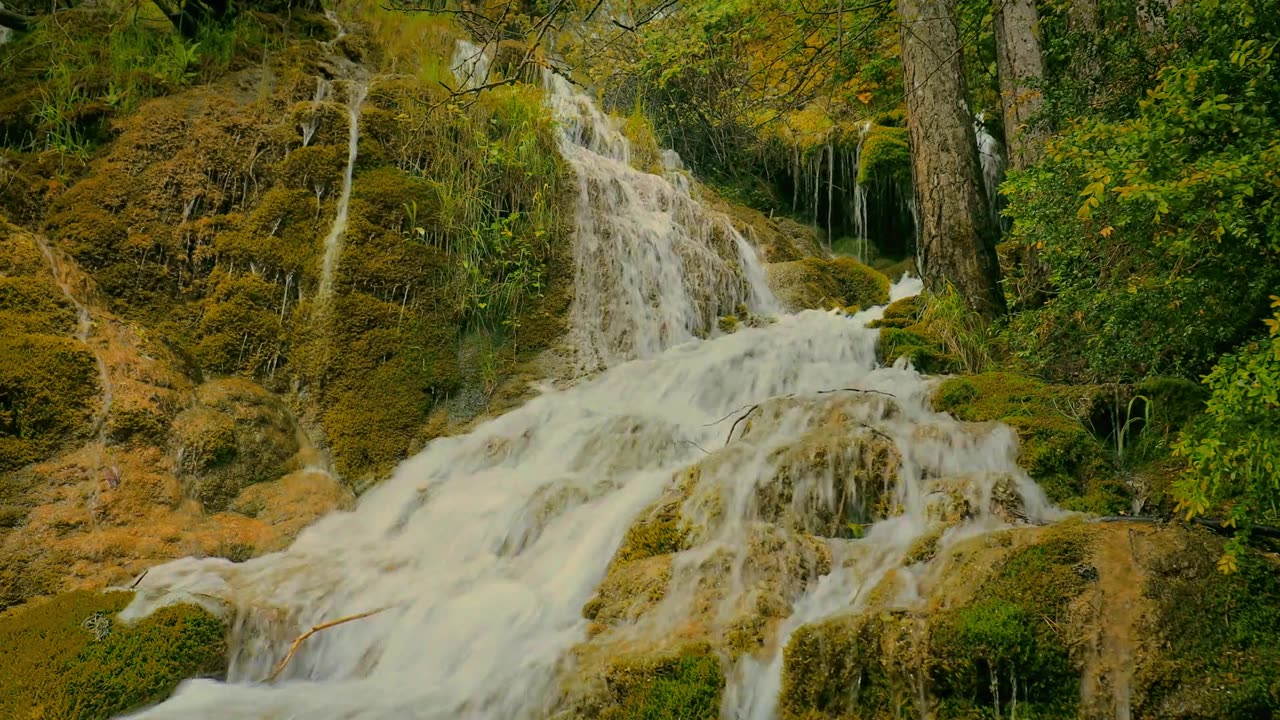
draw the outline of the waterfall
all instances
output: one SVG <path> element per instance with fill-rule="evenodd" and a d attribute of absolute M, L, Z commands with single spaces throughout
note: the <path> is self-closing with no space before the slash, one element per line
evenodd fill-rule
<path fill-rule="evenodd" d="M 711 211 L 694 197 L 678 156 L 672 151 L 664 152 L 665 177 L 643 172 L 630 166 L 631 147 L 615 119 L 602 112 L 591 97 L 577 90 L 559 75 L 546 74 L 547 101 L 558 124 L 560 151 L 576 175 L 577 191 L 575 241 L 575 298 L 569 314 L 580 372 L 589 372 L 633 358 L 650 356 L 666 348 L 711 333 L 719 316 L 735 313 L 739 304 L 761 314 L 776 308 L 758 254 L 723 214 Z"/>
<path fill-rule="evenodd" d="M 367 86 L 364 82 L 353 80 L 348 83 L 348 107 L 349 123 L 347 164 L 344 172 L 342 188 L 338 200 L 334 221 L 325 240 L 325 250 L 317 300 L 319 306 L 324 307 L 332 297 L 334 277 L 341 250 L 341 245 L 347 225 L 353 178 L 353 174 L 358 152 L 360 110 L 367 91 Z"/>
<path fill-rule="evenodd" d="M 852 172 L 854 180 L 853 205 L 853 214 L 854 234 L 858 244 L 857 258 L 861 262 L 867 262 L 869 253 L 867 188 L 860 181 L 861 166 L 864 142 L 871 126 L 871 121 L 866 121 L 860 127 L 859 138 L 855 151 Z"/>
<path fill-rule="evenodd" d="M 491 62 L 488 54 L 485 49 L 469 41 L 459 40 L 455 47 L 450 66 L 451 71 L 458 80 L 462 89 L 479 87 L 487 82 Z"/>
<path fill-rule="evenodd" d="M 571 313 L 573 342 L 604 371 L 542 395 L 464 435 L 438 438 L 360 499 L 356 509 L 332 513 L 303 532 L 289 549 L 236 564 L 221 558 L 186 558 L 151 569 L 121 619 L 128 622 L 167 602 L 197 602 L 229 620 L 230 667 L 227 679 L 185 681 L 172 698 L 135 716 L 152 720 L 313 718 L 531 720 L 548 716 L 560 697 L 559 676 L 588 634 L 582 608 L 595 592 L 630 524 L 687 468 L 702 462 L 702 478 L 724 501 L 713 538 L 676 556 L 669 596 L 646 629 L 667 633 L 690 609 L 684 604 L 708 557 L 722 548 L 736 553 L 739 571 L 756 517 L 751 498 L 776 469 L 776 454 L 831 418 L 830 403 L 895 446 L 903 459 L 891 490 L 904 512 L 872 525 L 862 540 L 828 540 L 839 563 L 797 599 L 769 659 L 742 659 L 732 671 L 724 698 L 724 717 L 773 719 L 781 675 L 781 643 L 800 624 L 856 607 L 877 577 L 902 564 L 907 548 L 927 530 L 939 487 L 952 487 L 975 507 L 986 508 L 998 486 L 1019 497 L 1026 517 L 1045 518 L 1053 513 L 1042 493 L 1015 465 L 1016 436 L 1004 425 L 968 426 L 929 408 L 930 382 L 904 363 L 882 368 L 876 360 L 878 306 L 851 316 L 809 310 L 725 335 L 709 330 L 716 313 L 743 302 L 762 312 L 776 312 L 754 252 L 723 217 L 704 208 L 689 192 L 675 155 L 664 154 L 667 178 L 636 171 L 626 163 L 630 145 L 590 99 L 554 77 L 548 79 L 547 100 L 560 124 L 560 149 L 578 177 L 575 300 Z M 321 623 L 358 616 L 308 638 L 276 680 L 268 682 L 296 636 Z M 978 532 L 1005 522 L 985 510 L 948 533 Z M 762 407 L 749 439 L 735 438 L 733 415 Z M 893 300 L 919 292 L 920 280 L 906 276 L 890 290 Z"/>
<path fill-rule="evenodd" d="M 995 215 L 998 198 L 998 186 L 1003 179 L 1004 165 L 1004 159 L 999 141 L 986 130 L 983 113 L 977 113 L 974 123 L 977 146 L 986 196 L 993 216 Z"/>

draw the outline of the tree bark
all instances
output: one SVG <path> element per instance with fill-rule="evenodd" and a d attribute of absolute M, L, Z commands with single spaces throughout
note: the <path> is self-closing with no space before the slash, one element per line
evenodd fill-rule
<path fill-rule="evenodd" d="M 969 306 L 987 318 L 1003 313 L 1005 305 L 999 284 L 999 270 L 994 248 L 998 234 L 982 184 L 973 120 L 967 107 L 959 31 L 954 12 L 954 0 L 898 0 L 902 54 L 912 155 L 913 180 L 919 224 L 918 265 L 929 288 L 940 291 L 948 281 L 963 295 Z"/>
<path fill-rule="evenodd" d="M 1039 37 L 1039 20 L 1034 0 L 996 0 L 994 19 L 998 69 L 1004 120 L 1005 140 L 1010 168 L 1017 170 L 1035 163 L 1043 155 L 1045 136 L 1043 129 L 1032 126 L 1028 121 L 1043 106 L 1043 93 L 1034 85 L 1045 75 Z"/>

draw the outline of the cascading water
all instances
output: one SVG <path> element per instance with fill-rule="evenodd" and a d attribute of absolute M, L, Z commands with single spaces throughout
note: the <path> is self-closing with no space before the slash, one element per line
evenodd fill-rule
<path fill-rule="evenodd" d="M 630 358 L 651 356 L 662 349 L 712 332 L 718 316 L 734 313 L 739 304 L 758 314 L 776 309 L 757 253 L 724 216 L 708 210 L 690 194 L 687 178 L 678 170 L 678 157 L 669 152 L 663 156 L 670 169 L 665 177 L 638 171 L 629 164 L 631 149 L 616 120 L 602 113 L 589 96 L 575 89 L 560 76 L 548 73 L 546 80 L 548 102 L 557 121 L 561 152 L 576 174 L 578 184 L 575 239 L 575 298 L 570 313 L 579 368 L 586 373 Z"/>
<path fill-rule="evenodd" d="M 367 86 L 364 82 L 353 80 L 348 83 L 348 113 L 349 117 L 348 152 L 342 187 L 337 203 L 335 217 L 324 243 L 325 247 L 322 270 L 317 297 L 317 304 L 322 307 L 326 306 L 332 295 L 334 278 L 341 251 L 341 246 L 348 220 L 354 168 L 357 158 L 359 138 L 359 119 L 361 107 L 367 92 Z"/>
<path fill-rule="evenodd" d="M 1004 164 L 1004 159 L 999 141 L 986 130 L 983 113 L 977 113 L 974 124 L 977 146 L 986 196 L 994 214 L 997 203 L 999 183 L 1003 180 Z"/>
<path fill-rule="evenodd" d="M 877 367 L 877 331 L 866 326 L 882 309 L 847 315 L 809 311 L 700 341 L 719 310 L 744 302 L 763 312 L 774 307 L 753 249 L 718 215 L 703 208 L 679 181 L 638 172 L 627 165 L 628 143 L 589 98 L 550 78 L 548 100 L 561 124 L 561 149 L 579 177 L 576 290 L 572 336 L 585 356 L 609 369 L 565 389 L 552 390 L 464 435 L 437 439 L 349 510 L 328 516 L 309 529 L 288 550 L 242 562 L 187 558 L 150 570 L 122 619 L 135 618 L 164 603 L 197 602 L 228 619 L 231 661 L 227 681 L 189 680 L 170 700 L 137 715 L 142 718 L 477 719 L 530 720 L 547 716 L 561 699 L 560 677 L 572 649 L 588 637 L 582 606 L 592 597 L 632 521 L 670 486 L 673 475 L 701 462 L 702 481 L 723 500 L 712 538 L 677 555 L 667 600 L 634 632 L 665 632 L 690 610 L 685 602 L 716 551 L 737 553 L 732 579 L 745 573 L 742 546 L 758 525 L 757 489 L 776 469 L 777 453 L 829 416 L 816 404 L 838 389 L 851 421 L 890 441 L 902 457 L 892 491 L 904 512 L 873 525 L 862 540 L 831 541 L 836 559 L 831 573 L 797 596 L 779 639 L 805 622 L 858 606 L 860 592 L 901 561 L 907 547 L 926 530 L 939 484 L 949 482 L 981 509 L 1008 477 L 1028 517 L 1049 516 L 1048 503 L 1014 463 L 1016 440 L 1005 426 L 970 428 L 928 408 L 929 381 L 906 366 Z M 741 660 L 724 695 L 724 717 L 773 719 L 781 673 L 780 641 L 767 660 Z M 277 678 L 268 683 L 294 637 L 317 624 L 357 616 L 308 638 Z M 975 532 L 1002 522 L 985 510 L 949 533 Z M 744 441 L 729 419 L 749 408 L 760 416 Z M 920 281 L 907 277 L 891 289 L 895 299 L 920 291 Z M 728 581 L 725 602 L 739 603 L 743 582 Z M 831 500 L 830 487 L 820 482 L 811 489 L 818 505 Z"/>

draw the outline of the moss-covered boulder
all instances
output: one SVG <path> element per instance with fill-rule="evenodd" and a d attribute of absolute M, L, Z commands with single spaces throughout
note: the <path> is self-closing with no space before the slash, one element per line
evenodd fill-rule
<path fill-rule="evenodd" d="M 289 461 L 300 448 L 297 425 L 290 411 L 274 396 L 250 381 L 237 377 L 205 383 L 197 389 L 197 403 L 174 418 L 171 441 L 178 458 L 178 464 L 191 496 L 200 501 L 207 511 L 214 512 L 226 509 L 241 491 L 252 484 L 276 479 L 286 474 Z"/>
<path fill-rule="evenodd" d="M 0 684 L 0 716 L 17 720 L 63 718 L 81 720 L 103 720 L 165 699 L 183 679 L 198 676 L 220 676 L 227 666 L 224 624 L 205 610 L 191 605 L 168 606 L 133 624 L 124 624 L 115 618 L 133 597 L 131 592 L 74 591 L 14 611 L 0 619 Z"/>
<path fill-rule="evenodd" d="M 916 622 L 903 613 L 854 613 L 798 627 L 790 638 L 784 652 L 782 688 L 779 700 L 779 715 L 784 720 L 843 720 L 847 718 L 899 717 L 903 710 L 908 717 L 918 714 L 907 710 L 916 704 L 918 694 L 908 672 L 912 655 L 910 635 Z"/>
<path fill-rule="evenodd" d="M 1085 425 L 1099 400 L 1097 389 L 1089 386 L 1050 385 L 1033 378 L 1013 373 L 995 372 L 947 380 L 939 385 L 933 396 L 935 410 L 947 412 L 964 421 L 1000 421 L 1012 427 L 1020 438 L 1018 462 L 1046 491 L 1051 499 L 1073 509 L 1094 511 L 1106 514 L 1117 513 L 1128 508 L 1128 489 L 1115 477 L 1109 453 Z"/>
<path fill-rule="evenodd" d="M 890 283 L 887 277 L 850 257 L 827 259 L 808 257 L 797 261 L 771 263 L 768 267 L 769 282 L 778 298 L 792 311 L 807 309 L 859 309 L 887 303 Z"/>
<path fill-rule="evenodd" d="M 596 716 L 603 720 L 714 720 L 719 717 L 719 707 L 725 681 L 719 658 L 706 645 L 692 645 L 665 652 L 623 656 L 611 661 L 605 678 L 613 701 Z"/>
<path fill-rule="evenodd" d="M 917 323 L 923 308 L 919 296 L 910 296 L 893 302 L 884 309 L 881 319 L 870 322 L 868 327 L 889 328 L 907 328 Z"/>
<path fill-rule="evenodd" d="M 1145 662 L 1141 663 L 1134 677 L 1134 717 L 1168 718 L 1177 720 L 1275 717 L 1280 710 L 1280 566 L 1273 557 L 1249 551 L 1240 556 L 1237 572 L 1223 575 L 1215 566 L 1223 543 L 1202 530 L 1194 533 L 1179 533 L 1140 560 L 1148 576 L 1140 592 L 1154 609 L 1142 618 L 1139 629 Z"/>
<path fill-rule="evenodd" d="M 860 184 L 869 185 L 877 181 L 884 182 L 892 181 L 909 185 L 911 177 L 911 158 L 909 144 L 909 134 L 906 128 L 871 125 L 863 139 L 857 179 Z"/>
<path fill-rule="evenodd" d="M 1081 668 L 1068 652 L 1069 641 L 1061 635 L 1062 628 L 1071 626 L 1070 605 L 1098 575 L 1088 564 L 1090 554 L 1086 532 L 1079 530 L 1053 534 L 1040 542 L 1017 548 L 1004 557 L 968 603 L 939 612 L 929 620 L 928 669 L 933 691 L 939 702 L 938 718 L 969 718 L 976 712 L 1010 702 L 1016 691 L 1028 717 L 1075 718 L 1080 695 Z"/>
<path fill-rule="evenodd" d="M 937 340 L 920 331 L 918 325 L 912 325 L 905 329 L 891 326 L 882 326 L 877 347 L 877 357 L 882 364 L 891 365 L 902 357 L 906 357 L 917 371 L 930 374 L 947 374 L 960 370 L 960 362 L 957 357 L 947 352 Z"/>
<path fill-rule="evenodd" d="M 757 485 L 755 495 L 759 517 L 805 533 L 827 537 L 855 537 L 862 525 L 892 514 L 891 499 L 897 483 L 901 457 L 893 441 L 864 427 L 846 415 L 839 415 L 803 434 L 797 441 L 775 451 L 771 457 L 772 474 Z"/>

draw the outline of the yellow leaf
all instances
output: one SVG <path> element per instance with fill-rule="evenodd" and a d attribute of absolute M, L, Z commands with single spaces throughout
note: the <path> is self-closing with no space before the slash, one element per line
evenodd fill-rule
<path fill-rule="evenodd" d="M 864 92 L 857 95 L 857 99 L 864 104 L 869 104 L 873 98 L 873 92 Z"/>
<path fill-rule="evenodd" d="M 1104 237 L 1110 237 L 1113 232 L 1114 228 L 1112 226 L 1108 226 L 1100 229 L 1100 234 Z"/>
<path fill-rule="evenodd" d="M 1217 567 L 1219 572 L 1225 575 L 1234 573 L 1238 569 L 1236 557 L 1230 554 L 1225 554 L 1218 559 Z"/>

